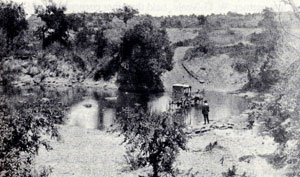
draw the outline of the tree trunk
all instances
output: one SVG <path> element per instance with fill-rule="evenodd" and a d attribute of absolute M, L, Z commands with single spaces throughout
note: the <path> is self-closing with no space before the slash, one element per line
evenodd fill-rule
<path fill-rule="evenodd" d="M 249 83 L 251 84 L 253 80 L 250 69 L 247 67 L 247 75 Z"/>
<path fill-rule="evenodd" d="M 158 177 L 158 165 L 157 164 L 153 164 L 153 177 Z"/>

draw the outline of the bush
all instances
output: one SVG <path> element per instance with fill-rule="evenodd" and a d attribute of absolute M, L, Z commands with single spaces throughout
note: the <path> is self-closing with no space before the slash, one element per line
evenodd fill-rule
<path fill-rule="evenodd" d="M 229 168 L 227 172 L 222 173 L 222 176 L 225 177 L 233 177 L 237 175 L 236 172 L 237 170 L 235 166 L 233 164 L 232 169 Z"/>
<path fill-rule="evenodd" d="M 0 101 L 0 131 L 1 135 L 0 140 L 0 167 L 1 175 L 9 177 L 20 176 L 32 176 L 34 172 L 32 170 L 32 164 L 34 157 L 38 152 L 39 148 L 43 145 L 49 151 L 51 148 L 48 141 L 43 138 L 43 135 L 48 135 L 51 137 L 58 138 L 58 132 L 55 123 L 62 119 L 63 113 L 61 109 L 54 109 L 53 106 L 56 102 L 44 100 L 39 100 L 29 103 L 12 106 L 12 103 L 8 102 L 6 97 L 1 96 Z M 47 170 L 41 173 L 48 174 Z"/>
<path fill-rule="evenodd" d="M 152 114 L 141 109 L 137 107 L 136 109 L 129 108 L 123 108 L 117 115 L 117 120 L 120 126 L 121 133 L 124 135 L 127 149 L 127 162 L 131 165 L 131 169 L 134 169 L 150 165 L 153 169 L 153 176 L 156 177 L 161 173 L 168 173 L 173 174 L 174 170 L 172 166 L 180 149 L 185 150 L 186 143 L 187 141 L 187 137 L 183 131 L 184 125 L 180 120 L 182 120 L 178 116 L 167 113 L 156 114 Z"/>

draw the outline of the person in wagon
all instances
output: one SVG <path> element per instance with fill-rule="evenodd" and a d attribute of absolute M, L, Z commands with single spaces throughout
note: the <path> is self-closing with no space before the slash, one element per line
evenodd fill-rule
<path fill-rule="evenodd" d="M 199 100 L 200 103 L 201 97 L 201 92 L 199 88 L 195 95 L 194 100 L 195 105 Z"/>
<path fill-rule="evenodd" d="M 204 104 L 202 108 L 202 112 L 204 119 L 204 124 L 205 126 L 206 122 L 209 124 L 209 106 L 207 100 L 206 101 L 205 99 Z"/>

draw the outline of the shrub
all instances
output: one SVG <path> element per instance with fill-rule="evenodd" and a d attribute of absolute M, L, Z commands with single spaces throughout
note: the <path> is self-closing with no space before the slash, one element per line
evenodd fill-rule
<path fill-rule="evenodd" d="M 49 135 L 54 138 L 58 138 L 58 131 L 54 123 L 63 117 L 63 112 L 59 109 L 54 109 L 51 105 L 56 103 L 54 102 L 43 100 L 39 100 L 29 103 L 12 106 L 12 103 L 8 102 L 6 97 L 1 96 L 0 113 L 0 131 L 1 135 L 0 140 L 0 167 L 1 175 L 10 177 L 17 176 L 32 176 L 33 173 L 32 168 L 32 164 L 34 157 L 38 152 L 39 148 L 43 145 L 49 151 L 51 148 L 48 141 L 44 139 L 42 135 Z M 48 173 L 46 169 L 43 173 Z"/>
<path fill-rule="evenodd" d="M 225 177 L 233 177 L 237 175 L 236 172 L 237 170 L 235 166 L 233 164 L 232 169 L 229 168 L 227 172 L 222 173 L 222 176 Z"/>
<path fill-rule="evenodd" d="M 127 150 L 127 160 L 133 170 L 134 169 L 144 167 L 148 165 L 152 166 L 153 170 L 153 176 L 156 177 L 161 173 L 174 173 L 174 170 L 172 166 L 178 153 L 179 153 L 179 149 L 185 150 L 185 146 L 187 141 L 187 137 L 183 131 L 183 125 L 178 116 L 169 114 L 170 113 L 152 114 L 143 110 L 138 107 L 134 109 L 130 108 L 123 108 L 117 115 L 117 120 L 120 126 L 121 131 L 125 138 L 124 142 L 126 142 Z"/>

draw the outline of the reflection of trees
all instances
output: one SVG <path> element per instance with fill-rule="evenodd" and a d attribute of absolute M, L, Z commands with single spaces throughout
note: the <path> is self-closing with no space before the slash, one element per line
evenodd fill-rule
<path fill-rule="evenodd" d="M 119 92 L 116 105 L 117 111 L 119 111 L 123 108 L 121 107 L 128 107 L 133 108 L 137 106 L 141 106 L 139 107 L 143 109 L 146 110 L 147 110 L 147 103 L 148 103 L 150 99 L 150 95 L 148 94 L 141 94 L 133 93 L 123 92 Z"/>

